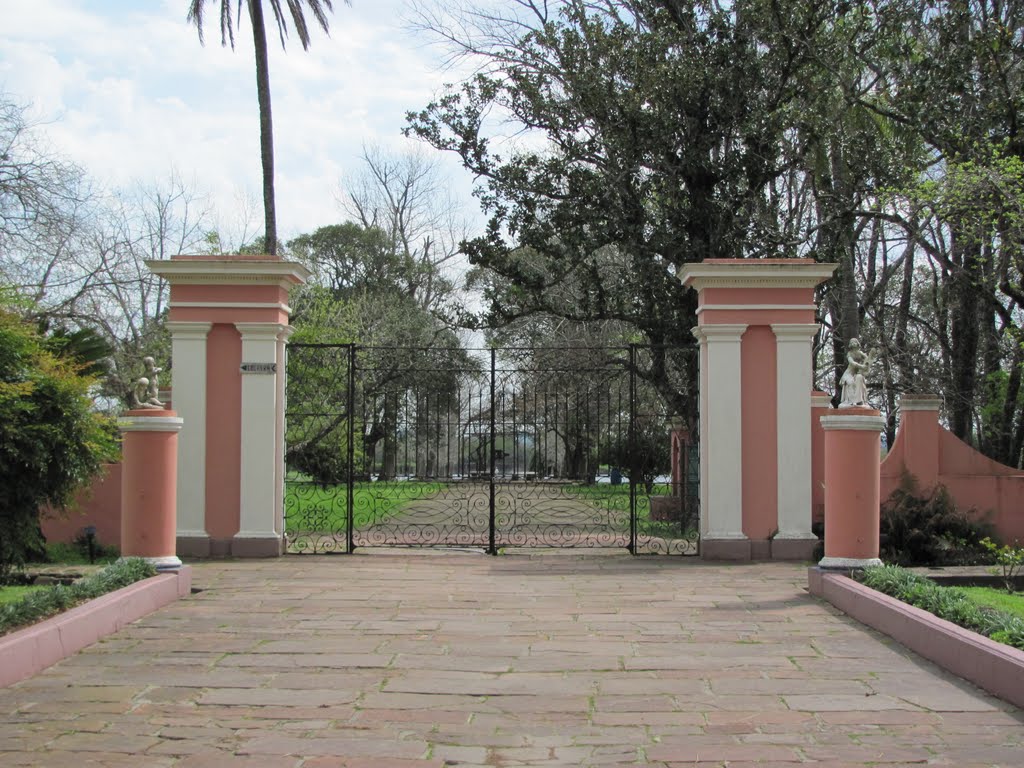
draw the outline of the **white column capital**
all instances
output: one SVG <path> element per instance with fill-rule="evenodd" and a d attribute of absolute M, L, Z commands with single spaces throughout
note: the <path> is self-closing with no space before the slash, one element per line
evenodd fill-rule
<path fill-rule="evenodd" d="M 811 397 L 812 407 L 817 408 L 831 408 L 832 395 L 825 393 L 812 392 Z"/>
<path fill-rule="evenodd" d="M 942 403 L 942 398 L 937 395 L 931 394 L 919 394 L 917 395 L 902 395 L 899 402 L 900 409 L 903 411 L 936 411 L 940 410 Z"/>
<path fill-rule="evenodd" d="M 856 414 L 844 413 L 840 411 L 833 415 L 824 415 L 820 417 L 820 422 L 824 431 L 839 430 L 880 432 L 885 428 L 886 419 L 880 415 L 872 414 Z"/>
<path fill-rule="evenodd" d="M 749 326 L 749 324 L 743 323 L 724 323 L 720 324 L 707 324 L 699 327 L 708 341 L 738 342 Z"/>
<path fill-rule="evenodd" d="M 820 329 L 820 325 L 816 323 L 805 324 L 804 322 L 799 324 L 771 324 L 771 328 L 778 342 L 787 341 L 802 341 L 811 339 L 817 334 Z"/>
<path fill-rule="evenodd" d="M 281 327 L 280 325 L 281 329 L 278 334 L 278 340 L 283 342 L 287 342 L 290 337 L 294 334 L 295 330 L 293 326 L 289 325 L 285 325 Z"/>
<path fill-rule="evenodd" d="M 257 340 L 264 339 L 276 341 L 279 336 L 285 329 L 290 327 L 279 323 L 267 322 L 236 322 L 234 324 L 244 340 L 249 339 Z"/>
<path fill-rule="evenodd" d="M 122 416 L 117 419 L 117 427 L 122 432 L 180 432 L 183 425 L 183 419 L 179 417 L 163 416 Z"/>
<path fill-rule="evenodd" d="M 164 324 L 174 337 L 184 340 L 205 340 L 211 330 L 213 323 L 209 322 L 187 321 L 168 321 Z"/>

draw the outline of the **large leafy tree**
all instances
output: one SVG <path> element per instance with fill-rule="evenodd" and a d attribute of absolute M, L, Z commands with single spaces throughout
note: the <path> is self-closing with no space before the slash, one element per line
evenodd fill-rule
<path fill-rule="evenodd" d="M 255 52 L 257 88 L 260 118 L 261 158 L 263 174 L 263 190 L 265 221 L 265 241 L 269 254 L 277 254 L 277 233 L 274 176 L 273 134 L 267 38 L 263 0 L 244 0 L 251 21 Z M 196 26 L 202 43 L 204 11 L 207 5 L 218 5 L 222 45 L 235 45 L 235 27 L 240 19 L 243 0 L 190 0 L 187 20 Z M 306 18 L 307 8 L 315 21 L 325 32 L 329 31 L 328 12 L 333 11 L 332 0 L 287 0 L 287 8 L 292 24 L 304 50 L 308 50 L 311 41 L 309 25 Z M 282 8 L 281 0 L 269 0 L 273 18 L 276 23 L 281 43 L 284 49 L 289 30 L 287 18 Z"/>
<path fill-rule="evenodd" d="M 834 3 L 740 1 L 731 3 L 642 0 L 534 2 L 515 0 L 506 11 L 477 15 L 465 26 L 426 22 L 479 62 L 479 74 L 410 117 L 409 132 L 457 155 L 481 181 L 479 196 L 491 219 L 488 233 L 465 244 L 471 261 L 498 274 L 489 291 L 490 322 L 499 325 L 542 311 L 577 322 L 614 320 L 634 328 L 639 340 L 660 344 L 691 344 L 695 297 L 683 289 L 674 273 L 682 264 L 713 258 L 799 255 L 799 241 L 789 236 L 783 179 L 799 164 L 805 147 L 798 140 L 805 102 L 828 72 L 816 54 L 835 12 Z M 649 376 L 670 396 L 665 360 L 655 360 Z M 696 412 L 695 357 L 691 357 L 687 412 Z M 519 140 L 501 133 L 511 125 Z"/>
<path fill-rule="evenodd" d="M 906 306 L 916 276 L 919 293 L 931 306 L 913 308 L 918 317 L 927 315 L 940 371 L 937 383 L 945 397 L 952 431 L 965 440 L 975 440 L 989 456 L 1016 465 L 1024 439 L 1024 410 L 1020 410 L 1021 275 L 1024 262 L 1020 255 L 1020 164 L 1024 157 L 1021 123 L 1024 112 L 1024 35 L 1024 5 L 1014 0 L 887 0 L 873 4 L 880 45 L 854 47 L 856 57 L 871 76 L 869 90 L 847 92 L 849 99 L 893 125 L 915 134 L 927 153 L 928 166 L 906 188 L 891 213 L 914 249 L 923 253 L 928 263 L 922 275 L 906 271 L 900 305 Z"/>

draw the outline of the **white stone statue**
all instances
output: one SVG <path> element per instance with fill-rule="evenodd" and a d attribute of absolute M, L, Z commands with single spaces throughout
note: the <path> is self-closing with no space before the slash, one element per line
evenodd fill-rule
<path fill-rule="evenodd" d="M 138 379 L 132 394 L 132 409 L 165 409 L 165 404 L 160 401 L 158 396 L 159 384 L 158 375 L 162 369 L 156 366 L 154 358 L 146 356 L 143 360 L 147 375 Z"/>
<path fill-rule="evenodd" d="M 848 366 L 840 380 L 840 385 L 842 389 L 840 408 L 847 407 L 868 406 L 868 395 L 865 375 L 870 364 L 870 358 L 861 348 L 860 341 L 856 338 L 849 340 L 847 356 Z"/>

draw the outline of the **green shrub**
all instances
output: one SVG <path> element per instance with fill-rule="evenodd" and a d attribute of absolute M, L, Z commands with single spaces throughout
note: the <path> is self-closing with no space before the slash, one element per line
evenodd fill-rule
<path fill-rule="evenodd" d="M 308 476 L 317 484 L 322 486 L 339 485 L 346 483 L 348 478 L 348 464 L 347 453 L 344 447 L 327 443 L 315 443 L 296 450 L 289 456 L 289 469 Z"/>
<path fill-rule="evenodd" d="M 33 326 L 24 322 L 15 314 L 0 307 L 0 583 L 15 569 L 23 566 L 29 556 L 39 551 L 42 543 L 39 527 L 39 506 L 63 507 L 70 501 L 75 491 L 99 472 L 103 461 L 115 453 L 116 431 L 111 420 L 93 411 L 89 392 L 95 381 L 80 372 L 84 369 L 75 359 L 54 354 Z"/>
<path fill-rule="evenodd" d="M 941 618 L 1011 646 L 1024 650 L 1024 620 L 1001 611 L 981 606 L 971 600 L 963 589 L 942 587 L 924 577 L 897 566 L 888 565 L 866 569 L 859 578 L 866 586 L 927 611 Z"/>
<path fill-rule="evenodd" d="M 905 476 L 900 486 L 881 507 L 881 558 L 887 562 L 905 566 L 930 566 L 988 564 L 993 558 L 981 540 L 993 535 L 990 525 L 977 522 L 958 509 L 946 489 L 940 485 L 927 495 L 920 494 L 912 477 Z"/>
<path fill-rule="evenodd" d="M 885 565 L 866 569 L 861 576 L 861 581 L 867 586 L 878 591 L 891 595 L 906 593 L 915 585 L 932 583 L 926 578 L 906 569 L 893 565 Z"/>
<path fill-rule="evenodd" d="M 1018 542 L 1014 541 L 1014 546 L 1006 545 L 1000 546 L 987 537 L 980 542 L 994 559 L 997 567 L 992 569 L 994 573 L 1001 574 L 1007 592 L 1012 593 L 1015 587 L 1015 578 L 1024 572 L 1024 547 L 1018 546 Z"/>
<path fill-rule="evenodd" d="M 68 586 L 58 585 L 31 593 L 20 601 L 0 606 L 0 635 L 18 628 L 44 619 L 83 602 L 116 590 L 157 574 L 153 565 L 139 558 L 132 558 L 119 561 L 94 574 Z"/>

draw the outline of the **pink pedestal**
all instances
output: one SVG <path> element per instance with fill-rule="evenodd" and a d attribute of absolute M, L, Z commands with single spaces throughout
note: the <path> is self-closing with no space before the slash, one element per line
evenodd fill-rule
<path fill-rule="evenodd" d="M 131 410 L 118 420 L 118 425 L 123 435 L 121 549 L 124 557 L 142 557 L 153 563 L 160 570 L 172 570 L 182 567 L 176 552 L 176 499 L 178 434 L 184 422 L 171 410 Z"/>
<path fill-rule="evenodd" d="M 818 565 L 823 568 L 860 568 L 881 564 L 879 556 L 880 478 L 880 451 L 879 436 L 885 421 L 876 410 L 865 408 L 844 408 L 820 418 L 824 432 L 825 526 L 825 555 Z"/>

